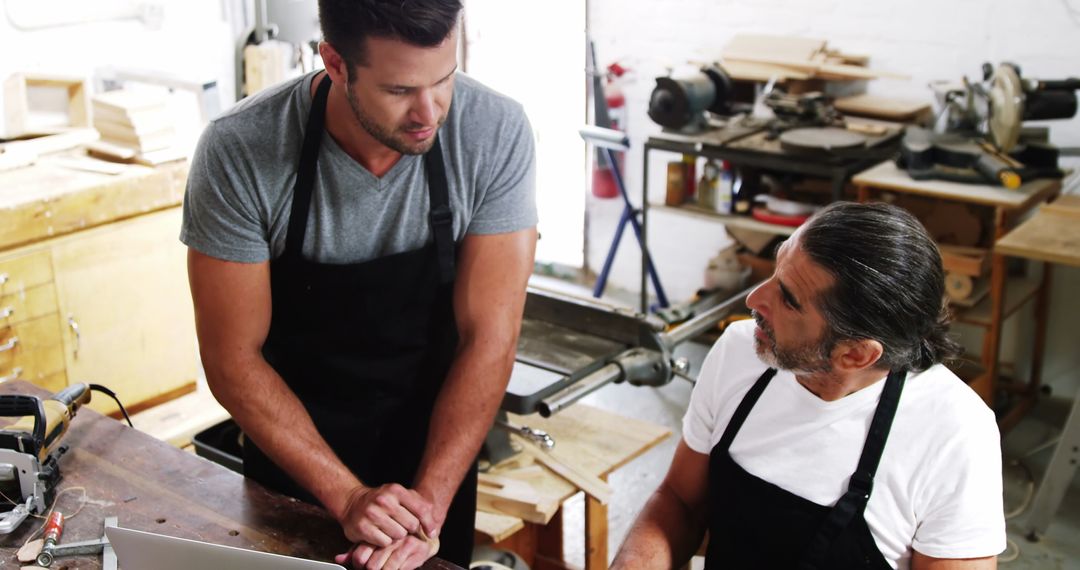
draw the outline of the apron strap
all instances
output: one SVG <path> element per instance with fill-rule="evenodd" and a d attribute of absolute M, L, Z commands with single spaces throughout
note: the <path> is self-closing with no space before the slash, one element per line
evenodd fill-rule
<path fill-rule="evenodd" d="M 898 405 L 900 397 L 906 378 L 906 371 L 894 370 L 889 373 L 871 424 L 856 470 L 850 477 L 848 489 L 821 524 L 816 534 L 809 544 L 798 569 L 803 570 L 825 568 L 825 561 L 832 543 L 856 516 L 861 516 L 864 511 L 872 492 L 873 482 Z"/>
<path fill-rule="evenodd" d="M 727 426 L 717 446 L 726 454 L 734 438 L 751 410 L 777 371 L 775 368 L 768 368 L 759 378 L 743 398 Z"/>
<path fill-rule="evenodd" d="M 449 190 L 439 137 L 437 133 L 433 145 L 424 156 L 425 167 L 427 171 L 430 203 L 429 221 L 435 243 L 442 285 L 454 281 L 455 271 L 455 262 L 453 224 L 453 217 L 449 202 Z"/>
<path fill-rule="evenodd" d="M 308 214 L 315 178 L 319 152 L 324 131 L 325 113 L 328 93 L 332 82 L 327 73 L 320 83 L 313 99 L 306 126 L 300 159 L 293 191 L 290 219 L 286 237 L 285 255 L 300 259 L 308 218 Z"/>

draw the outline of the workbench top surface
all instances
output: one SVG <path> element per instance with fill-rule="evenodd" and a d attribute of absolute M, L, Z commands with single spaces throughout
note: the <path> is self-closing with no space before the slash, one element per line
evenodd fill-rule
<path fill-rule="evenodd" d="M 57 508 L 67 516 L 78 511 L 66 524 L 60 544 L 101 537 L 104 517 L 117 515 L 120 526 L 220 544 L 327 561 L 348 547 L 337 523 L 321 509 L 272 492 L 215 463 L 176 448 L 84 407 L 79 410 L 62 442 L 71 449 L 59 460 L 63 478 L 59 489 L 73 489 L 59 497 Z M 0 568 L 18 568 L 14 553 L 41 524 L 40 520 L 28 518 L 14 533 L 0 538 Z M 68 569 L 100 569 L 101 555 L 58 559 Z M 27 383 L 17 381 L 0 385 L 0 394 L 20 393 L 44 396 L 48 393 Z M 85 488 L 85 502 L 80 509 L 82 494 L 77 488 Z"/>
<path fill-rule="evenodd" d="M 1022 210 L 1044 201 L 1059 191 L 1061 184 L 1059 179 L 1039 179 L 1025 183 L 1019 189 L 1011 190 L 1003 187 L 979 184 L 970 184 L 940 180 L 915 180 L 905 171 L 901 169 L 892 161 L 885 161 L 855 176 L 852 180 L 855 185 L 891 190 L 899 192 L 953 200 L 962 202 Z"/>
<path fill-rule="evenodd" d="M 1044 205 L 1033 216 L 996 242 L 994 248 L 996 253 L 1027 258 L 1073 266 L 1080 266 L 1080 196 L 1062 196 L 1052 203 Z"/>
<path fill-rule="evenodd" d="M 181 204 L 188 170 L 188 162 L 180 161 L 152 167 L 137 165 L 123 165 L 120 174 L 105 174 L 72 169 L 54 161 L 44 159 L 34 165 L 0 172 L 0 248 L 19 246 Z M 78 160 L 92 160 L 71 151 L 56 156 Z"/>

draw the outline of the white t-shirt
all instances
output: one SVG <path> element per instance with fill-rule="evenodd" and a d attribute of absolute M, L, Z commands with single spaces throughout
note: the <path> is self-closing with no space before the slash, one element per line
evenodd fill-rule
<path fill-rule="evenodd" d="M 970 558 L 996 555 L 1006 548 L 999 432 L 993 414 L 972 390 L 944 366 L 937 365 L 921 373 L 908 375 L 864 516 L 879 549 L 893 568 L 909 568 L 912 548 L 925 555 L 940 558 Z M 884 384 L 883 380 L 837 401 L 825 402 L 801 386 L 790 372 L 779 370 L 749 414 L 729 449 L 736 463 L 753 475 L 815 503 L 831 507 L 840 499 L 858 462 Z M 683 423 L 683 436 L 688 446 L 697 453 L 710 454 L 745 394 L 768 367 L 754 352 L 753 320 L 731 324 L 705 359 Z"/>

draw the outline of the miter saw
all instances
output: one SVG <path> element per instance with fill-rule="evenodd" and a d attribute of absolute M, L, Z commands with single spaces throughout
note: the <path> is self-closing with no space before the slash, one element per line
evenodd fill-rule
<path fill-rule="evenodd" d="M 58 460 L 68 450 L 60 442 L 78 408 L 90 402 L 91 394 L 90 385 L 80 383 L 72 385 L 48 399 L 43 400 L 35 396 L 10 394 L 0 395 L 0 417 L 19 417 L 19 421 L 0 430 L 0 489 L 8 510 L 0 515 L 0 535 L 11 534 L 29 515 L 42 515 L 51 507 L 61 475 Z"/>
<path fill-rule="evenodd" d="M 1080 78 L 1046 81 L 1023 78 L 1019 66 L 1005 62 L 995 68 L 988 63 L 983 65 L 983 82 L 974 83 L 965 78 L 962 86 L 947 86 L 939 92 L 941 106 L 936 133 L 914 126 L 907 130 L 897 163 L 916 179 L 936 178 L 963 182 L 999 184 L 1013 189 L 1029 179 L 1063 176 L 1057 162 L 1062 151 L 1049 143 L 1047 129 L 1023 129 L 1022 122 L 1030 120 L 1070 119 L 1077 113 L 1076 90 L 1080 89 Z"/>

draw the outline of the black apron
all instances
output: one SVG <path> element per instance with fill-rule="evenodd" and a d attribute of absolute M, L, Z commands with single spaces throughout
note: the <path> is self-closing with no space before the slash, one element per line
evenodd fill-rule
<path fill-rule="evenodd" d="M 411 488 L 424 450 L 434 402 L 454 357 L 458 341 L 452 301 L 455 253 L 448 187 L 438 138 L 424 158 L 428 181 L 433 242 L 423 248 L 352 264 L 326 264 L 304 259 L 302 251 L 324 124 L 326 101 L 331 82 L 326 76 L 319 86 L 309 114 L 295 186 L 285 251 L 271 262 L 272 320 L 262 354 L 302 402 L 319 432 L 342 461 L 369 487 L 395 482 Z M 476 499 L 476 470 L 474 462 L 450 506 L 440 536 L 440 557 L 467 567 L 471 558 Z M 244 474 L 269 487 L 313 504 L 318 502 L 248 440 L 244 446 Z"/>
<path fill-rule="evenodd" d="M 710 454 L 709 479 L 709 542 L 706 554 L 706 568 L 733 568 L 834 569 L 865 568 L 886 570 L 891 568 L 878 548 L 863 515 L 872 490 L 873 479 L 895 414 L 906 375 L 901 371 L 890 372 L 875 411 L 856 471 L 850 478 L 848 489 L 833 508 L 816 504 L 748 473 L 731 458 L 729 448 L 745 419 L 777 371 L 771 368 L 762 374 L 741 402 L 720 440 Z"/>

